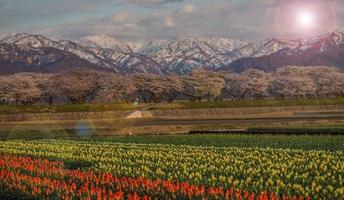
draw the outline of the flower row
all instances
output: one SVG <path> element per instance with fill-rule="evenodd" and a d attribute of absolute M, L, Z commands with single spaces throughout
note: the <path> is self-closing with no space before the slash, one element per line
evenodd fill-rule
<path fill-rule="evenodd" d="M 269 191 L 280 194 L 309 196 L 313 198 L 344 199 L 344 151 L 314 151 L 279 149 L 247 148 L 226 148 L 161 145 L 154 144 L 150 145 L 86 141 L 44 140 L 42 141 L 10 141 L 0 142 L 0 153 L 18 154 L 64 161 L 70 167 L 101 172 L 108 172 L 117 177 L 129 177 L 134 178 L 141 177 L 153 180 L 171 180 L 175 182 L 186 182 L 193 185 L 204 185 L 208 187 L 237 188 L 257 194 L 261 191 Z"/>
<path fill-rule="evenodd" d="M 145 179 L 143 178 L 118 178 L 109 173 L 105 173 L 89 171 L 83 172 L 79 170 L 74 170 L 66 169 L 62 162 L 53 162 L 43 159 L 36 159 L 27 157 L 10 155 L 0 155 L 0 191 L 4 192 L 8 195 L 14 195 L 18 197 L 45 199 L 85 199 L 89 200 L 94 199 L 100 200 L 117 199 L 130 199 L 134 200 L 139 199 L 145 200 L 152 199 L 241 199 L 258 200 L 297 199 L 307 199 L 300 196 L 289 197 L 285 195 L 280 196 L 273 193 L 262 192 L 258 194 L 251 193 L 236 189 L 231 188 L 227 189 L 220 187 L 206 187 L 203 185 L 193 185 L 186 183 L 177 183 L 170 181 Z"/>

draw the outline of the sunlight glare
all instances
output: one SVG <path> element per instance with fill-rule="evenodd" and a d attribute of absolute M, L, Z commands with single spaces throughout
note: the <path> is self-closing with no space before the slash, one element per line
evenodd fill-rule
<path fill-rule="evenodd" d="M 298 21 L 300 25 L 309 27 L 313 25 L 314 21 L 314 17 L 312 13 L 308 11 L 305 11 L 301 12 L 298 16 Z"/>

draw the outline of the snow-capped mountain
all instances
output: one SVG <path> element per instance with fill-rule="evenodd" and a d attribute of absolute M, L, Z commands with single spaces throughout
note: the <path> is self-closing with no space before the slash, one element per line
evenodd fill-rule
<path fill-rule="evenodd" d="M 80 58 L 74 54 L 54 48 L 37 48 L 26 46 L 22 46 L 11 43 L 0 43 L 0 74 L 9 74 L 21 72 L 47 72 L 51 73 L 78 68 L 101 70 L 105 70 L 104 69 L 85 60 Z"/>
<path fill-rule="evenodd" d="M 168 40 L 154 39 L 150 39 L 146 41 L 137 52 L 142 54 L 145 55 L 151 55 L 155 54 L 168 45 L 169 41 Z"/>
<path fill-rule="evenodd" d="M 43 36 L 39 35 L 33 35 L 25 33 L 19 33 L 15 34 L 12 34 L 0 42 L 3 43 L 14 44 L 22 47 L 43 48 L 48 48 L 46 47 L 54 48 L 74 54 L 80 58 L 88 61 L 93 64 L 108 68 L 113 68 L 116 72 L 117 70 L 109 63 L 105 61 L 88 51 L 88 49 L 73 42 L 67 40 L 55 41 Z"/>
<path fill-rule="evenodd" d="M 0 41 L 4 39 L 7 35 L 6 33 L 1 33 L 0 31 Z"/>
<path fill-rule="evenodd" d="M 284 48 L 272 53 L 257 57 L 253 56 L 243 57 L 245 58 L 238 59 L 228 65 L 228 66 L 221 68 L 221 70 L 228 70 L 233 71 L 240 72 L 244 71 L 249 68 L 254 68 L 266 71 L 271 71 L 277 68 L 290 65 L 301 66 L 334 66 L 344 68 L 344 34 L 339 32 L 334 32 L 312 38 L 308 40 L 300 41 L 299 43 L 295 42 L 295 46 L 291 46 Z"/>
<path fill-rule="evenodd" d="M 110 49 L 123 52 L 138 52 L 143 46 L 145 42 L 142 40 L 131 40 L 127 41 L 123 40 L 124 41 L 117 39 L 117 38 L 106 35 L 92 35 L 94 36 L 90 36 L 79 38 L 76 42 L 84 46 L 97 48 Z"/>
<path fill-rule="evenodd" d="M 226 52 L 231 52 L 235 50 L 243 47 L 248 44 L 247 42 L 240 40 L 230 38 L 220 37 L 214 37 L 210 38 L 201 38 L 201 40 L 217 48 L 221 51 Z"/>
<path fill-rule="evenodd" d="M 138 40 L 125 42 L 109 36 L 102 35 L 85 37 L 76 41 L 64 40 L 55 40 L 39 35 L 24 33 L 13 34 L 3 37 L 0 41 L 0 71 L 6 71 L 4 67 L 15 69 L 22 71 L 26 70 L 25 66 L 39 71 L 41 66 L 42 71 L 53 72 L 78 66 L 100 70 L 108 70 L 119 73 L 148 73 L 163 74 L 167 73 L 186 74 L 197 68 L 204 68 L 210 70 L 227 70 L 240 72 L 250 68 L 254 68 L 266 71 L 270 71 L 282 66 L 291 65 L 307 66 L 312 65 L 344 66 L 344 34 L 339 32 L 333 32 L 306 40 L 282 40 L 273 38 L 253 43 L 247 43 L 239 40 L 224 38 L 195 38 L 187 37 L 174 40 L 161 40 L 153 39 L 143 42 Z M 44 69 L 48 65 L 50 70 Z"/>
<path fill-rule="evenodd" d="M 326 42 L 330 43 L 335 46 L 339 46 L 343 47 L 344 43 L 344 34 L 340 32 L 333 32 L 331 33 L 327 33 L 323 35 L 317 36 L 319 37 L 314 37 L 308 40 L 307 43 L 310 44 L 316 43 L 319 42 Z"/>
<path fill-rule="evenodd" d="M 174 72 L 180 74 L 188 73 L 194 69 L 200 67 L 214 70 L 220 67 L 228 64 L 232 62 L 232 58 L 228 54 L 232 49 L 236 49 L 243 46 L 245 44 L 243 42 L 234 40 L 227 40 L 221 44 L 221 40 L 224 41 L 224 39 L 209 39 L 209 40 L 202 38 L 182 38 L 178 40 L 173 42 L 155 41 L 150 41 L 145 45 L 145 49 L 142 49 L 140 52 L 150 57 L 160 64 L 165 67 L 166 71 Z"/>
<path fill-rule="evenodd" d="M 158 63 L 153 60 L 142 55 L 142 56 L 135 53 L 128 47 L 128 51 L 123 49 L 128 45 L 123 45 L 120 49 L 116 47 L 115 49 L 105 48 L 100 47 L 92 45 L 88 46 L 84 44 L 81 45 L 77 43 L 72 41 L 66 40 L 55 41 L 39 35 L 21 34 L 13 34 L 3 39 L 0 43 L 7 44 L 13 44 L 21 47 L 38 48 L 53 48 L 73 54 L 80 58 L 105 69 L 120 73 L 130 73 L 134 72 L 145 73 L 163 73 Z"/>
<path fill-rule="evenodd" d="M 136 39 L 132 40 L 124 41 L 125 43 L 129 45 L 133 52 L 137 53 L 141 50 L 139 49 L 142 49 L 145 44 L 145 40 L 137 40 Z"/>
<path fill-rule="evenodd" d="M 82 45 L 89 47 L 101 48 L 110 49 L 118 51 L 127 52 L 132 52 L 133 50 L 129 45 L 113 37 L 112 37 L 105 35 L 93 35 L 95 36 L 90 36 L 79 39 L 77 42 Z"/>
<path fill-rule="evenodd" d="M 1 43 L 15 44 L 17 45 L 24 46 L 28 46 L 34 48 L 46 47 L 48 46 L 56 48 L 62 48 L 62 47 L 59 43 L 48 38 L 40 35 L 33 35 L 26 33 L 14 33 L 6 37 L 1 40 Z"/>
<path fill-rule="evenodd" d="M 155 61 L 149 57 L 139 54 L 132 52 L 119 52 L 116 50 L 111 49 L 107 48 L 89 48 L 89 51 L 101 58 L 105 60 L 107 60 L 117 66 L 121 66 L 120 71 L 126 73 L 152 73 L 161 74 L 163 73 L 163 69 L 161 68 L 160 64 Z"/>
<path fill-rule="evenodd" d="M 254 43 L 250 43 L 244 46 L 233 51 L 231 55 L 235 57 L 235 59 L 251 57 L 259 57 L 263 56 L 270 55 L 284 49 L 293 49 L 298 47 L 303 44 L 303 40 L 281 40 L 273 38 L 272 38 Z"/>

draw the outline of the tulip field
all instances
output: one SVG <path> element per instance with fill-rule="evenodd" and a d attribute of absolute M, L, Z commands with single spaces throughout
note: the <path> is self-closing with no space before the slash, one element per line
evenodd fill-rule
<path fill-rule="evenodd" d="M 314 150 L 266 148 L 226 147 L 197 146 L 162 144 L 117 143 L 104 141 L 42 140 L 23 141 L 18 140 L 0 142 L 0 191 L 6 195 L 42 199 L 344 199 L 344 150 Z"/>
<path fill-rule="evenodd" d="M 161 180 L 159 179 L 153 180 L 141 177 L 137 178 L 119 178 L 112 175 L 112 173 L 106 173 L 89 171 L 83 172 L 79 170 L 71 170 L 63 168 L 63 162 L 54 162 L 43 159 L 38 159 L 6 155 L 2 155 L 0 163 L 0 176 L 1 180 L 0 185 L 1 191 L 6 192 L 10 195 L 14 195 L 24 198 L 29 197 L 45 199 L 55 198 L 62 199 L 127 199 L 131 200 L 142 199 L 217 199 L 278 199 L 278 194 L 263 192 L 256 195 L 252 192 L 243 191 L 239 189 L 218 187 L 209 187 L 207 188 L 203 185 L 194 185 L 184 182 L 180 183 L 176 183 L 170 180 Z M 285 198 L 295 198 L 285 196 Z"/>

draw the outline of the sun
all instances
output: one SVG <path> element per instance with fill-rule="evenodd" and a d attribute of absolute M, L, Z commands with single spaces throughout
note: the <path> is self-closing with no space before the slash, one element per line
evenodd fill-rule
<path fill-rule="evenodd" d="M 308 11 L 303 11 L 299 13 L 297 17 L 297 20 L 299 24 L 300 25 L 304 27 L 309 27 L 313 25 L 314 23 L 314 16 L 312 12 Z"/>

